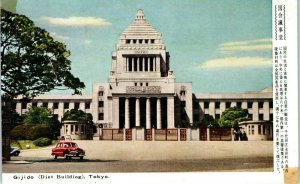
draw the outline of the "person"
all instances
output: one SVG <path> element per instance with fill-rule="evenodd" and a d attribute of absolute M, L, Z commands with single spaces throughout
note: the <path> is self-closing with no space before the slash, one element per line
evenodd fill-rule
<path fill-rule="evenodd" d="M 247 135 L 245 131 L 243 131 L 242 138 L 242 140 L 247 141 L 248 141 L 248 139 Z"/>

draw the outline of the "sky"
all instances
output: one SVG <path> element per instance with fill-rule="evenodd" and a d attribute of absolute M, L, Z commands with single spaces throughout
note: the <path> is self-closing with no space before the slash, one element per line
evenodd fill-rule
<path fill-rule="evenodd" d="M 85 83 L 86 87 L 82 92 L 86 94 L 92 94 L 92 82 L 107 83 L 111 64 L 111 52 L 115 51 L 119 36 L 133 21 L 138 9 L 142 9 L 148 22 L 159 32 L 163 34 L 163 40 L 170 55 L 170 66 L 176 77 L 176 82 L 193 82 L 193 93 L 218 93 L 259 91 L 272 85 L 272 31 L 271 0 L 184 0 L 84 0 L 18 0 L 16 10 L 18 14 L 23 14 L 33 20 L 37 26 L 44 28 L 58 41 L 63 42 L 71 52 L 70 60 L 73 74 L 78 77 Z M 69 93 L 60 91 L 51 93 Z"/>

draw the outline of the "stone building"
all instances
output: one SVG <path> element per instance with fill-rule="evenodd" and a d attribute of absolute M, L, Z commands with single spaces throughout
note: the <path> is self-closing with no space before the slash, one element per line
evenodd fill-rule
<path fill-rule="evenodd" d="M 65 111 L 72 109 L 80 109 L 87 113 L 91 113 L 93 117 L 93 121 L 96 126 L 105 128 L 124 129 L 140 128 L 149 129 L 169 129 L 189 126 L 200 122 L 205 115 L 212 115 L 215 119 L 219 119 L 223 111 L 227 108 L 235 106 L 239 106 L 243 108 L 247 108 L 253 121 L 272 121 L 273 118 L 272 89 L 266 89 L 260 92 L 244 93 L 216 94 L 192 94 L 192 83 L 178 83 L 174 74 L 170 67 L 170 57 L 162 38 L 162 34 L 156 31 L 149 23 L 146 19 L 142 10 L 139 9 L 134 20 L 120 35 L 116 49 L 112 54 L 110 75 L 108 77 L 108 83 L 94 83 L 93 88 L 92 95 L 41 95 L 32 100 L 30 103 L 22 103 L 16 100 L 16 109 L 18 113 L 24 114 L 30 106 L 41 106 L 48 107 L 60 121 Z"/>

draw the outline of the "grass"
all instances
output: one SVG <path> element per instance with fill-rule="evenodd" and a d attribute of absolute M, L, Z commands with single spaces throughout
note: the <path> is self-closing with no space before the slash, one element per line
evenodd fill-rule
<path fill-rule="evenodd" d="M 48 146 L 39 147 L 41 146 L 36 146 L 32 143 L 34 142 L 30 140 L 12 140 L 11 143 L 11 147 L 17 147 L 21 149 L 21 150 L 30 149 L 36 149 L 46 147 Z M 57 143 L 59 141 L 57 140 L 52 140 L 52 144 L 50 145 L 53 145 Z M 29 145 L 29 148 L 26 148 L 26 145 Z"/>

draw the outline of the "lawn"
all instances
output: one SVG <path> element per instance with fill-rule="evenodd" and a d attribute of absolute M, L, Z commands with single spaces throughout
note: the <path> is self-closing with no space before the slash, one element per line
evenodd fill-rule
<path fill-rule="evenodd" d="M 30 140 L 12 140 L 11 143 L 11 147 L 17 147 L 21 149 L 21 150 L 28 149 L 33 149 L 42 148 L 44 147 L 36 146 L 32 143 L 34 142 Z M 52 144 L 50 145 L 53 145 L 57 143 L 59 141 L 57 140 L 52 140 Z M 26 145 L 29 145 L 29 148 L 26 148 Z M 46 147 L 48 146 L 43 146 Z"/>

